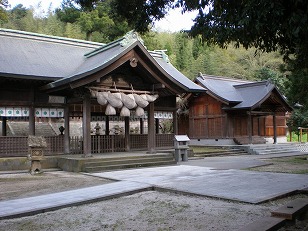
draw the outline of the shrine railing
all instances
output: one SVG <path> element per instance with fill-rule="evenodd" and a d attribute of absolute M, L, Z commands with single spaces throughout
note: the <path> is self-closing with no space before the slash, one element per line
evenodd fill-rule
<path fill-rule="evenodd" d="M 12 157 L 27 156 L 29 152 L 28 141 L 27 142 L 28 137 L 27 136 L 17 137 L 4 136 L 0 136 L 0 157 Z M 49 137 L 45 137 L 47 143 L 47 147 L 44 151 L 44 155 L 55 155 L 62 154 L 64 149 L 64 137 L 62 136 L 51 136 Z"/>
<path fill-rule="evenodd" d="M 125 137 L 122 135 L 101 135 L 99 136 L 91 136 L 91 153 L 101 153 L 118 152 L 122 152 L 126 150 Z M 27 143 L 27 137 L 18 137 L 0 136 L 0 157 L 7 157 L 28 156 L 29 150 Z M 53 155 L 60 155 L 64 153 L 64 136 L 61 135 L 57 136 L 53 136 L 45 137 L 47 142 L 47 147 L 44 152 L 44 155 L 48 156 Z M 129 138 L 130 148 L 132 151 L 137 150 L 147 150 L 148 146 L 148 134 L 131 134 Z M 156 141 L 156 148 L 172 148 L 173 144 L 174 134 L 156 134 L 155 143 Z M 83 154 L 83 138 L 80 136 L 71 136 L 70 139 L 70 154 Z"/>

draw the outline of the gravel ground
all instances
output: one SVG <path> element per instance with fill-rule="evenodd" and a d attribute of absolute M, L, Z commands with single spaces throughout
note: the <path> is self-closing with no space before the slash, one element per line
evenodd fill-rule
<path fill-rule="evenodd" d="M 0 230 L 23 230 L 27 231 L 42 230 L 60 230 L 65 231 L 76 230 L 74 231 L 95 230 L 187 230 L 192 231 L 197 230 L 226 231 L 235 230 L 261 217 L 270 215 L 270 210 L 284 204 L 287 200 L 294 199 L 294 197 L 267 203 L 260 205 L 254 205 L 214 199 L 199 197 L 186 196 L 177 194 L 149 191 L 110 200 L 75 207 L 71 207 L 27 217 L 0 221 Z"/>
<path fill-rule="evenodd" d="M 236 230 L 241 227 L 264 216 L 270 216 L 270 211 L 298 197 L 308 197 L 308 195 L 297 195 L 257 205 L 236 202 L 196 196 L 187 196 L 178 194 L 163 192 L 149 191 L 110 200 L 78 206 L 71 207 L 27 217 L 4 220 L 0 220 L 0 231 L 5 230 L 15 231 L 20 230 L 32 231 L 37 230 L 67 231 L 76 230 L 155 230 L 159 231 L 166 230 L 186 230 L 190 231 L 199 230 L 222 231 Z M 33 176 L 27 173 L 15 174 L 0 174 L 0 200 L 5 200 L 40 195 L 43 193 L 50 193 L 108 183 L 108 180 L 81 174 L 56 171 Z M 282 229 L 283 231 L 304 230 L 308 230 L 308 222 L 306 220 L 301 222 L 297 222 L 295 226 L 286 227 Z M 281 169 L 281 165 L 276 165 L 276 170 Z M 271 167 L 271 171 L 275 171 L 274 164 Z"/>
<path fill-rule="evenodd" d="M 54 193 L 63 191 L 68 190 L 99 185 L 104 184 L 111 182 L 110 180 L 99 178 L 81 174 L 69 172 L 57 171 L 51 172 L 45 172 L 41 174 L 33 175 L 28 173 L 8 174 L 0 174 L 0 201 L 3 200 L 22 198 L 40 195 L 50 193 Z"/>

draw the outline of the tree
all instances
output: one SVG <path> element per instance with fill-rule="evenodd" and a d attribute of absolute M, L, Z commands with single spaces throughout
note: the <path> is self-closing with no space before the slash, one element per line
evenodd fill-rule
<path fill-rule="evenodd" d="M 114 40 L 120 36 L 124 35 L 130 29 L 125 21 L 119 19 L 111 16 L 113 16 L 110 4 L 110 0 L 98 1 L 74 0 L 63 0 L 61 8 L 56 9 L 56 14 L 61 21 L 68 23 L 78 23 L 80 26 L 82 31 L 86 33 L 87 40 L 92 40 L 92 37 L 95 32 L 100 33 L 102 38 L 100 42 L 109 42 Z"/>
<path fill-rule="evenodd" d="M 275 0 L 271 1 L 265 0 L 245 0 L 241 1 L 233 0 L 228 1 L 224 0 L 209 0 L 195 1 L 173 0 L 160 0 L 162 1 L 150 0 L 146 1 L 140 0 L 123 1 L 121 0 L 113 0 L 114 8 L 118 15 L 126 18 L 130 24 L 140 31 L 147 31 L 153 20 L 158 20 L 164 17 L 170 8 L 180 7 L 185 11 L 197 10 L 199 13 L 195 20 L 195 24 L 191 29 L 191 34 L 195 36 L 201 35 L 204 40 L 210 43 L 218 44 L 221 47 L 226 47 L 230 42 L 234 42 L 236 46 L 242 44 L 245 48 L 254 47 L 265 52 L 280 50 L 286 59 L 290 59 L 291 55 L 295 55 L 296 63 L 308 68 L 308 19 L 307 15 L 308 11 L 308 1 L 302 0 Z"/>
<path fill-rule="evenodd" d="M 0 0 L 0 23 L 3 21 L 4 22 L 8 20 L 6 10 L 5 12 L 5 8 L 7 8 L 9 4 L 8 5 L 8 0 Z"/>

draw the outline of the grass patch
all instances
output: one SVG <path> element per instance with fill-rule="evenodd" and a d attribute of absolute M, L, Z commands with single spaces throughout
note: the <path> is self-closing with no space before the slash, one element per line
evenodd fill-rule
<path fill-rule="evenodd" d="M 308 164 L 308 159 L 307 155 L 305 156 L 298 156 L 294 157 L 282 158 L 276 158 L 272 159 L 272 161 L 281 162 L 283 162 L 293 164 Z"/>
<path fill-rule="evenodd" d="M 248 168 L 247 170 L 253 171 L 266 172 L 277 172 L 281 173 L 302 174 L 308 174 L 308 161 L 307 159 L 308 155 L 305 155 L 301 156 L 296 156 L 290 157 L 276 158 L 263 160 L 269 164 L 267 165 L 258 167 Z"/>

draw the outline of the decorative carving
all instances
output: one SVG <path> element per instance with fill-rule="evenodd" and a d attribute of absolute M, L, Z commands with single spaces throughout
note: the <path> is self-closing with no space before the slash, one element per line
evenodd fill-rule
<path fill-rule="evenodd" d="M 129 32 L 125 35 L 123 40 L 120 43 L 121 46 L 124 47 L 129 45 L 137 41 L 140 41 L 144 46 L 144 41 L 139 37 L 138 33 L 134 31 L 131 31 Z"/>

